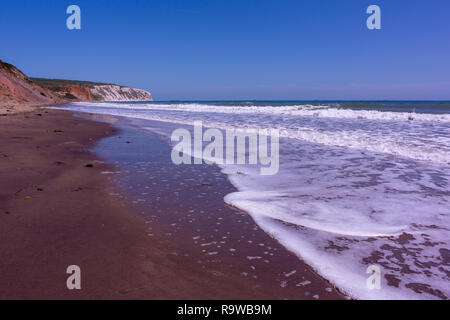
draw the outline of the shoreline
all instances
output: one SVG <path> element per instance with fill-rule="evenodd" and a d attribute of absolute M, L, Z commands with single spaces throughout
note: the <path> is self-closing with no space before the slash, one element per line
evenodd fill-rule
<path fill-rule="evenodd" d="M 112 166 L 104 163 L 102 159 L 92 153 L 91 149 L 99 140 L 117 134 L 117 129 L 108 124 L 72 116 L 72 112 L 44 109 L 36 109 L 29 114 L 11 114 L 1 118 L 0 138 L 3 143 L 0 149 L 0 220 L 0 254 L 3 258 L 0 264 L 0 299 L 266 299 L 278 299 L 271 294 L 254 290 L 255 281 L 232 274 L 219 281 L 216 276 L 200 268 L 190 259 L 172 255 L 173 250 L 185 250 L 175 241 L 167 241 L 167 235 L 155 229 L 151 238 L 147 234 L 145 219 L 125 201 L 111 196 L 119 190 L 102 171 L 112 170 Z M 66 268 L 70 265 L 79 265 L 82 273 L 82 291 L 69 291 L 66 287 Z"/>
<path fill-rule="evenodd" d="M 239 191 L 217 165 L 174 165 L 171 159 L 172 149 L 163 136 L 142 128 L 142 126 L 158 127 L 162 122 L 153 122 L 137 123 L 127 118 L 95 114 L 87 117 L 103 121 L 112 122 L 121 131 L 116 135 L 104 139 L 95 147 L 95 152 L 113 164 L 117 171 L 109 173 L 109 177 L 120 187 L 121 194 L 145 219 L 148 226 L 148 235 L 153 237 L 156 230 L 165 234 L 164 241 L 177 244 L 178 249 L 171 254 L 182 256 L 180 263 L 193 263 L 216 276 L 216 285 L 220 288 L 220 281 L 234 278 L 237 274 L 241 281 L 250 278 L 249 285 L 253 288 L 249 297 L 262 297 L 268 299 L 341 299 L 346 296 L 336 290 L 332 284 L 321 276 L 299 257 L 287 249 L 262 229 L 257 224 L 248 213 L 231 206 L 224 201 L 224 196 Z"/>
<path fill-rule="evenodd" d="M 39 112 L 39 110 L 43 110 L 40 108 L 49 107 L 54 107 L 64 105 L 70 102 L 68 101 L 65 102 L 63 101 L 59 102 L 56 102 L 52 104 L 46 103 L 34 103 L 18 104 L 4 103 L 0 103 L 0 116 L 5 116 L 34 112 Z"/>

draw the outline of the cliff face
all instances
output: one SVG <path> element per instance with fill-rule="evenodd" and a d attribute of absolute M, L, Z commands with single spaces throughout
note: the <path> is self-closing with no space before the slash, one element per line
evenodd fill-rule
<path fill-rule="evenodd" d="M 51 79 L 29 78 L 16 67 L 0 60 L 0 114 L 4 114 L 8 113 L 30 111 L 35 107 L 75 101 L 152 101 L 152 96 L 148 91 L 112 84 L 83 81 L 63 80 Z"/>
<path fill-rule="evenodd" d="M 50 79 L 32 78 L 33 81 L 57 94 L 61 98 L 73 101 L 152 101 L 152 96 L 148 91 L 113 84 L 99 83 L 84 81 L 68 80 Z"/>
<path fill-rule="evenodd" d="M 91 89 L 80 85 L 72 84 L 57 85 L 41 84 L 41 86 L 51 91 L 55 94 L 59 96 L 60 98 L 65 99 L 69 101 L 92 101 L 96 100 L 92 97 Z"/>
<path fill-rule="evenodd" d="M 27 111 L 31 110 L 33 106 L 47 105 L 64 102 L 58 96 L 51 91 L 36 84 L 22 72 L 14 66 L 0 60 L 0 112 L 3 113 L 8 112 Z"/>
<path fill-rule="evenodd" d="M 139 89 L 132 88 L 115 85 L 99 85 L 101 86 L 96 86 L 92 89 L 92 93 L 94 97 L 95 97 L 99 100 L 106 101 L 152 101 L 152 96 L 149 92 Z"/>

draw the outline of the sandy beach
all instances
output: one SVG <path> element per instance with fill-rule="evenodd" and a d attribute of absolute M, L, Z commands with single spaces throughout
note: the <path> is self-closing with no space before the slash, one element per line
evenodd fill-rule
<path fill-rule="evenodd" d="M 307 289 L 300 286 L 286 290 L 269 280 L 246 277 L 236 272 L 236 265 L 245 263 L 246 256 L 235 257 L 232 264 L 224 263 L 218 274 L 216 265 L 207 264 L 199 265 L 198 258 L 203 253 L 192 245 L 183 241 L 183 237 L 173 238 L 167 236 L 164 222 L 154 222 L 151 237 L 148 230 L 149 223 L 125 197 L 111 196 L 123 193 L 110 176 L 101 173 L 116 169 L 90 151 L 99 139 L 118 135 L 117 129 L 110 125 L 73 116 L 71 112 L 41 109 L 25 114 L 20 113 L 1 117 L 0 136 L 0 220 L 0 299 L 279 299 L 283 298 L 300 299 L 316 299 L 309 292 L 326 290 L 326 296 L 320 297 L 333 299 L 342 298 L 328 283 L 314 273 L 303 263 L 260 230 L 258 236 L 260 240 L 269 242 L 279 250 L 278 265 L 296 263 L 296 276 L 307 277 L 312 284 Z M 82 273 L 82 290 L 69 291 L 66 287 L 66 268 L 70 265 L 79 265 Z M 211 198 L 212 205 L 222 210 L 225 206 L 221 200 L 223 190 L 215 190 L 216 198 Z M 264 271 L 267 279 L 275 269 L 268 268 Z M 190 252 L 186 255 L 174 255 L 173 252 Z M 226 226 L 236 228 L 237 224 Z M 165 209 L 176 210 L 169 206 Z"/>

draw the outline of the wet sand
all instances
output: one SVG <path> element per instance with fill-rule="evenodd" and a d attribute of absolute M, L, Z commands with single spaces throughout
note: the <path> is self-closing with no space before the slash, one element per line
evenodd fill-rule
<path fill-rule="evenodd" d="M 120 130 L 118 134 L 102 140 L 95 148 L 95 152 L 113 164 L 116 170 L 110 172 L 104 172 L 110 180 L 119 186 L 120 193 L 113 195 L 130 203 L 132 207 L 143 216 L 148 226 L 148 237 L 155 237 L 155 232 L 163 232 L 164 238 L 159 240 L 162 247 L 171 243 L 177 243 L 179 248 L 171 253 L 182 261 L 194 262 L 198 269 L 202 269 L 215 277 L 218 283 L 237 276 L 244 281 L 250 281 L 255 296 L 261 295 L 276 299 L 326 299 L 341 298 L 334 288 L 315 273 L 295 255 L 288 251 L 256 225 L 248 214 L 226 205 L 223 200 L 224 196 L 237 190 L 216 165 L 174 165 L 171 160 L 171 149 L 163 138 L 141 127 L 165 126 L 159 122 L 119 120 L 116 124 Z"/>
<path fill-rule="evenodd" d="M 342 297 L 325 281 L 314 273 L 303 263 L 259 229 L 247 215 L 225 206 L 222 197 L 233 189 L 216 167 L 191 166 L 179 167 L 176 173 L 166 160 L 167 154 L 157 138 L 140 145 L 134 131 L 120 132 L 111 125 L 72 116 L 71 112 L 40 109 L 26 115 L 18 114 L 0 117 L 0 299 L 284 299 L 338 299 Z M 117 154 L 119 149 L 136 159 L 139 153 L 151 160 L 143 170 L 146 175 L 132 167 L 137 164 L 131 160 L 128 169 L 105 163 L 99 155 L 108 156 L 102 150 Z M 82 290 L 72 292 L 66 288 L 66 268 L 70 265 L 80 265 L 82 274 Z M 151 187 L 147 195 L 137 194 L 141 181 Z M 106 137 L 96 148 L 98 156 L 90 151 L 98 140 Z M 104 174 L 123 170 L 124 174 Z M 133 185 L 127 183 L 127 177 L 132 178 Z M 256 258 L 266 255 L 271 258 Z"/>
<path fill-rule="evenodd" d="M 48 103 L 19 103 L 21 104 L 15 103 L 4 103 L 0 102 L 0 116 L 4 117 L 5 116 L 12 115 L 18 113 L 20 114 L 30 112 L 34 112 L 39 113 L 39 107 L 43 107 L 48 106 Z M 58 105 L 58 103 L 55 103 L 54 105 Z M 59 103 L 60 105 L 62 102 Z"/>

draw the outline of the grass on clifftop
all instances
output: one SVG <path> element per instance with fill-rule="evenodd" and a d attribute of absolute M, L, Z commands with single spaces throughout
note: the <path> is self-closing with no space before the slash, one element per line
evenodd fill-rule
<path fill-rule="evenodd" d="M 54 79 L 36 78 L 31 78 L 31 80 L 40 85 L 56 85 L 54 86 L 61 85 L 78 85 L 90 88 L 93 88 L 94 86 L 107 85 L 113 85 L 115 84 L 107 83 L 93 82 L 89 81 L 71 80 Z"/>

